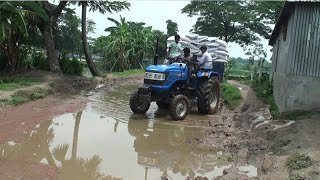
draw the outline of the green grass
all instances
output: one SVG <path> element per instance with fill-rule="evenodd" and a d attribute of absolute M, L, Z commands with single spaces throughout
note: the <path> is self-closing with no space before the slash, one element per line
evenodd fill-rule
<path fill-rule="evenodd" d="M 123 72 L 116 72 L 110 73 L 113 75 L 119 77 L 130 77 L 128 76 L 143 74 L 144 72 L 144 70 L 140 69 L 133 69 L 131 70 L 126 70 Z"/>
<path fill-rule="evenodd" d="M 232 110 L 239 106 L 243 100 L 243 96 L 242 98 L 240 90 L 236 87 L 226 82 L 223 82 L 222 87 L 222 96 L 223 100 L 230 109 Z"/>
<path fill-rule="evenodd" d="M 294 175 L 290 175 L 287 179 L 288 180 L 306 180 L 308 179 L 299 174 L 292 174 Z"/>
<path fill-rule="evenodd" d="M 11 99 L 4 101 L 4 104 L 15 105 L 23 104 L 24 103 L 35 100 L 43 98 L 47 96 L 53 92 L 49 90 L 45 90 L 40 88 L 37 88 L 31 91 L 21 90 L 17 91 L 14 95 L 12 95 Z"/>
<path fill-rule="evenodd" d="M 8 78 L 4 77 L 6 78 L 0 78 L 0 90 L 5 91 L 10 91 L 12 90 L 21 88 L 37 84 L 41 83 L 40 82 L 40 81 L 35 79 L 21 78 Z"/>
<path fill-rule="evenodd" d="M 269 80 L 264 80 L 259 83 L 259 82 L 256 81 L 258 80 L 252 81 L 249 79 L 244 79 L 240 80 L 241 83 L 249 86 L 251 86 L 256 93 L 256 96 L 266 104 L 270 105 L 269 106 L 269 109 L 271 114 L 274 119 L 279 118 L 280 116 L 279 110 L 275 102 L 275 100 L 273 94 L 273 90 L 272 83 L 269 82 Z"/>
<path fill-rule="evenodd" d="M 294 170 L 298 170 L 304 168 L 305 168 L 312 165 L 313 163 L 311 159 L 307 154 L 302 154 L 296 153 L 292 155 L 287 159 L 286 165 L 291 169 Z"/>

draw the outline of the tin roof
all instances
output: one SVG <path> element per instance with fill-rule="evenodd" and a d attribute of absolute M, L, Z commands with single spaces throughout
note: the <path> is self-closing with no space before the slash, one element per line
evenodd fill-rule
<path fill-rule="evenodd" d="M 288 20 L 291 15 L 294 11 L 296 5 L 302 4 L 311 3 L 314 5 L 320 5 L 320 1 L 316 1 L 315 0 L 311 1 L 289 1 L 285 2 L 285 3 L 279 16 L 273 31 L 270 38 L 269 42 L 270 43 L 268 44 L 272 46 L 275 42 L 280 33 L 280 26 L 283 24 L 287 23 Z"/>

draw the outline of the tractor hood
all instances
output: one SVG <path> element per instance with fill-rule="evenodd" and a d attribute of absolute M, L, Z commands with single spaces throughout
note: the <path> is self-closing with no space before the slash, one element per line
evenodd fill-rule
<path fill-rule="evenodd" d="M 186 64 L 182 63 L 174 63 L 170 65 L 152 65 L 147 67 L 146 70 L 146 71 L 151 72 L 161 72 L 159 73 L 163 72 L 163 73 L 167 72 L 176 71 L 181 71 L 179 70 L 184 69 L 186 68 Z"/>

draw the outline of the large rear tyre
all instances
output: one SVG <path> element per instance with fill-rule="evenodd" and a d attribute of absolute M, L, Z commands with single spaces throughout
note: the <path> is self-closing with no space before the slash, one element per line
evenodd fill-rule
<path fill-rule="evenodd" d="M 198 111 L 203 114 L 214 114 L 218 111 L 220 96 L 220 87 L 219 80 L 216 78 L 211 78 L 207 80 L 202 80 L 200 83 L 199 90 L 198 107 Z"/>
<path fill-rule="evenodd" d="M 183 120 L 188 115 L 189 111 L 189 102 L 187 97 L 181 94 L 180 95 L 174 96 L 174 97 L 171 102 L 169 107 L 169 111 L 170 115 L 173 120 Z"/>
<path fill-rule="evenodd" d="M 164 103 L 160 101 L 157 101 L 156 103 L 159 109 L 167 109 L 169 106 L 169 104 Z"/>
<path fill-rule="evenodd" d="M 148 102 L 148 100 L 141 98 L 140 99 L 139 95 L 137 91 L 133 93 L 130 98 L 130 107 L 133 112 L 139 114 L 145 114 L 148 110 L 150 106 L 150 102 Z"/>

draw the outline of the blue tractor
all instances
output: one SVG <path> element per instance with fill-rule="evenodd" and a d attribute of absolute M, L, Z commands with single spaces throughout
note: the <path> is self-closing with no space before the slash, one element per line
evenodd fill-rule
<path fill-rule="evenodd" d="M 157 37 L 156 52 L 154 58 L 154 64 L 147 67 L 145 71 L 144 81 L 144 85 L 132 94 L 130 98 L 130 108 L 134 113 L 143 114 L 148 111 L 151 102 L 155 101 L 159 108 L 168 108 L 170 115 L 173 120 L 183 120 L 189 113 L 191 106 L 191 102 L 197 102 L 198 110 L 201 114 L 213 114 L 217 112 L 219 105 L 220 93 L 219 74 L 211 70 L 207 70 L 199 69 L 197 65 L 197 59 L 195 55 L 192 62 L 184 62 L 182 58 L 177 60 L 177 61 L 168 65 L 158 65 L 158 39 Z M 191 73 L 186 63 L 193 63 L 195 68 Z"/>

